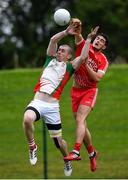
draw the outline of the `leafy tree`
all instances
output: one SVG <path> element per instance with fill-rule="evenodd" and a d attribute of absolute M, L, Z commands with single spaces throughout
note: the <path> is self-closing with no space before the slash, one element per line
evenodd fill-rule
<path fill-rule="evenodd" d="M 64 0 L 51 0 L 53 1 L 45 0 L 1 0 L 0 3 L 0 14 L 1 12 L 0 21 L 0 68 L 12 68 L 20 66 L 21 67 L 34 67 L 42 65 L 45 58 L 46 50 L 49 40 L 49 39 L 54 33 L 64 29 L 66 27 L 60 27 L 55 24 L 53 20 L 53 14 L 57 8 L 65 8 L 69 10 L 72 17 L 77 17 L 81 19 L 83 24 L 82 31 L 84 38 L 93 26 L 99 25 L 101 30 L 109 36 L 110 45 L 106 54 L 111 62 L 114 62 L 120 57 L 128 62 L 128 52 L 126 47 L 128 47 L 128 35 L 127 31 L 128 27 L 128 17 L 127 13 L 128 5 L 128 0 Z M 70 38 L 70 44 L 75 47 L 73 38 Z M 67 37 L 63 42 L 69 40 Z"/>
<path fill-rule="evenodd" d="M 83 23 L 83 28 L 83 33 L 86 33 L 86 30 L 84 30 L 84 27 L 87 31 L 93 26 L 99 25 L 101 30 L 109 36 L 109 48 L 107 54 L 107 55 L 112 63 L 119 56 L 126 59 L 128 63 L 128 52 L 126 47 L 128 47 L 128 40 L 127 42 L 128 36 L 127 30 L 128 28 L 128 15 L 127 11 L 128 7 L 128 1 L 126 0 L 87 0 L 89 1 L 81 0 L 82 1 L 76 0 L 75 7 L 76 16 L 80 17 Z"/>
<path fill-rule="evenodd" d="M 2 0 L 1 3 L 3 7 L 1 10 L 2 11 L 1 22 L 3 27 L 5 26 L 6 28 L 5 21 L 6 19 L 9 23 L 10 27 L 8 27 L 10 32 L 11 33 L 5 33 L 5 28 L 1 29 L 0 34 L 0 38 L 4 37 L 6 42 L 6 38 L 10 42 L 9 46 L 14 45 L 10 55 L 6 54 L 2 54 L 2 59 L 6 59 L 6 64 L 4 60 L 2 64 L 1 63 L 1 68 L 5 67 L 13 57 L 17 54 L 19 58 L 17 58 L 20 67 L 21 66 L 28 66 L 30 67 L 42 65 L 41 58 L 41 57 L 45 58 L 46 50 L 48 44 L 49 38 L 52 34 L 54 34 L 56 28 L 61 28 L 56 26 L 53 20 L 53 15 L 56 8 L 62 7 L 68 9 L 70 8 L 73 2 L 74 1 L 53 0 L 55 1 L 43 0 L 37 0 L 39 1 L 33 0 L 7 0 L 5 4 L 4 5 L 5 0 Z M 6 52 L 6 47 L 1 45 L 0 50 L 3 51 L 3 47 L 4 48 Z"/>

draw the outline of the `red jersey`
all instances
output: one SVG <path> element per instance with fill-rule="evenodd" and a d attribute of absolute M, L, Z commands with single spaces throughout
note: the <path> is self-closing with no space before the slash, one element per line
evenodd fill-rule
<path fill-rule="evenodd" d="M 108 67 L 108 63 L 107 59 L 103 53 L 101 52 L 95 52 L 92 46 L 92 44 L 90 45 L 89 56 L 87 62 L 90 67 L 96 72 L 99 71 L 103 71 L 101 72 L 105 73 Z M 86 66 L 84 61 L 80 66 L 80 68 L 76 71 L 75 71 L 74 75 L 74 79 L 77 84 L 83 88 L 96 88 L 97 86 L 97 82 L 91 79 L 87 71 Z M 81 51 L 86 41 L 84 40 L 78 45 L 77 46 L 76 53 L 76 57 L 80 55 L 81 53 Z"/>

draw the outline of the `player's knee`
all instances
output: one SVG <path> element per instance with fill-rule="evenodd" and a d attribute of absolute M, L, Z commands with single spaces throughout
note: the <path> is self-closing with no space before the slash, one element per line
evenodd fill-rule
<path fill-rule="evenodd" d="M 86 119 L 83 118 L 79 119 L 81 118 L 76 118 L 76 122 L 77 126 L 80 126 L 85 124 Z"/>
<path fill-rule="evenodd" d="M 81 121 L 77 120 L 76 123 L 77 127 L 81 126 L 83 123 Z"/>
<path fill-rule="evenodd" d="M 23 120 L 23 124 L 27 126 L 28 125 L 29 125 L 33 122 L 33 118 L 32 115 L 26 112 L 24 114 Z"/>
<path fill-rule="evenodd" d="M 56 148 L 60 149 L 61 147 L 60 139 L 59 139 L 56 137 L 54 137 L 53 140 L 56 147 Z"/>

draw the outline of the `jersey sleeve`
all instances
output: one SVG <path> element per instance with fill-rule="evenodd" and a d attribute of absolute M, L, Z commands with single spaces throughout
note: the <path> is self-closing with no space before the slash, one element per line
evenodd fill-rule
<path fill-rule="evenodd" d="M 75 71 L 71 63 L 69 61 L 67 64 L 67 70 L 70 75 L 71 76 L 74 72 Z"/>
<path fill-rule="evenodd" d="M 75 55 L 76 57 L 80 56 L 81 52 L 82 49 L 85 43 L 85 42 L 84 38 L 81 43 L 76 46 L 76 50 Z"/>
<path fill-rule="evenodd" d="M 98 71 L 100 71 L 104 73 L 104 75 L 107 70 L 109 64 L 107 58 L 103 55 L 99 62 Z"/>
<path fill-rule="evenodd" d="M 53 58 L 52 56 L 48 56 L 47 54 L 45 64 L 44 65 L 44 69 L 46 67 Z"/>

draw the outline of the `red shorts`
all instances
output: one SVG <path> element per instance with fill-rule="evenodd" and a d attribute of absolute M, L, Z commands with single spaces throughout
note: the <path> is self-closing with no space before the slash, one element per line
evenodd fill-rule
<path fill-rule="evenodd" d="M 79 106 L 79 105 L 83 104 L 82 105 L 90 106 L 89 107 L 93 108 L 96 101 L 96 97 L 97 97 L 98 90 L 97 88 L 85 89 L 81 89 L 73 87 L 71 91 L 72 105 L 72 110 L 73 112 L 77 112 L 77 110 Z"/>

